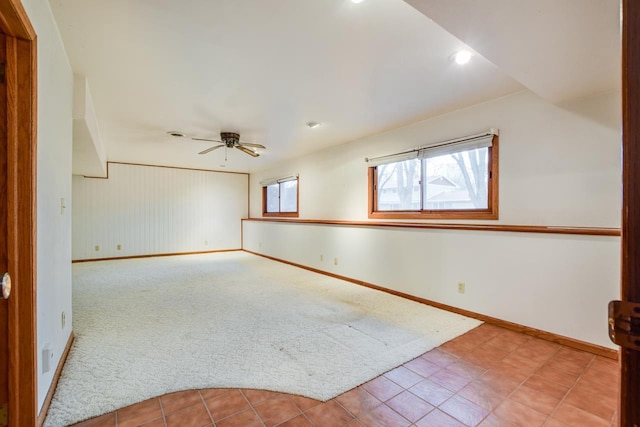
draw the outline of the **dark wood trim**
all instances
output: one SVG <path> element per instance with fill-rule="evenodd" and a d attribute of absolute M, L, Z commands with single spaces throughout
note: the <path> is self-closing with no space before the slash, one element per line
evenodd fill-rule
<path fill-rule="evenodd" d="M 458 220 L 462 219 L 479 220 L 495 220 L 499 219 L 499 137 L 494 134 L 491 145 L 488 166 L 489 175 L 488 188 L 488 209 L 450 210 L 431 210 L 399 211 L 379 211 L 377 205 L 377 180 L 376 167 L 368 167 L 368 218 L 385 220 L 386 219 L 451 219 Z"/>
<path fill-rule="evenodd" d="M 163 168 L 183 170 L 208 172 L 217 173 L 232 174 L 249 175 L 249 173 L 241 172 L 236 172 L 215 170 L 205 169 L 191 168 L 171 166 L 158 165 L 150 164 L 144 164 L 123 162 L 111 161 L 107 161 L 107 173 L 105 177 L 91 176 L 83 175 L 84 178 L 99 179 L 109 179 L 109 165 L 114 164 L 136 166 Z"/>
<path fill-rule="evenodd" d="M 344 276 L 339 275 L 285 260 L 251 251 L 244 249 L 245 252 L 290 265 L 362 286 L 377 290 L 424 304 L 473 318 L 508 329 L 583 351 L 616 360 L 618 359 L 618 352 L 615 350 L 549 332 L 544 331 L 504 320 L 429 300 L 379 286 L 370 283 Z"/>
<path fill-rule="evenodd" d="M 360 227 L 379 228 L 403 228 L 457 230 L 476 231 L 510 232 L 527 233 L 560 234 L 577 235 L 610 236 L 621 236 L 621 229 L 613 228 L 581 227 L 543 226 L 519 225 L 481 224 L 454 224 L 432 223 L 398 222 L 358 221 L 330 220 L 292 219 L 246 218 L 241 221 L 251 221 L 274 222 L 306 224 L 319 225 L 330 225 Z"/>
<path fill-rule="evenodd" d="M 7 300 L 9 324 L 7 337 L 9 348 L 9 364 L 8 381 L 10 397 L 8 404 L 10 426 L 28 426 L 36 424 L 38 397 L 37 393 L 36 300 L 36 198 L 37 90 L 37 52 L 36 35 L 24 8 L 19 0 L 0 1 L 0 32 L 6 35 L 7 63 L 5 69 L 7 101 L 6 134 L 1 136 L 8 142 L 7 195 L 7 212 L 8 228 L 6 237 L 9 255 L 9 268 L 14 285 L 11 297 Z"/>
<path fill-rule="evenodd" d="M 622 103 L 623 113 L 622 136 L 622 235 L 621 292 L 622 300 L 640 303 L 640 2 L 636 0 L 622 0 Z M 640 351 L 622 347 L 621 352 L 620 426 L 640 426 L 640 355 Z"/>
<path fill-rule="evenodd" d="M 188 255 L 203 254 L 224 252 L 228 252 L 241 251 L 243 248 L 239 248 L 235 249 L 227 249 L 204 251 L 185 252 L 173 253 L 150 254 L 142 255 L 138 255 L 118 257 L 97 258 L 93 259 L 88 259 L 72 260 L 72 263 L 80 263 L 98 261 L 120 260 L 129 259 L 160 257 L 175 256 Z"/>
<path fill-rule="evenodd" d="M 19 0 L 3 0 L 0 4 L 0 31 L 5 34 L 13 37 L 31 41 L 36 40 L 36 33 L 31 23 L 23 6 Z"/>
<path fill-rule="evenodd" d="M 75 337 L 74 333 L 71 332 L 63 353 L 53 377 L 53 379 L 46 397 L 44 401 L 38 417 L 37 423 L 38 427 L 43 425 L 53 396 L 57 386 L 63 367 L 66 362 L 68 355 Z"/>

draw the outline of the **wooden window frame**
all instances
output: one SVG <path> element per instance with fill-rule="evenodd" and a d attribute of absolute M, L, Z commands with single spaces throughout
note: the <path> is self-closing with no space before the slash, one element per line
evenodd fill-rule
<path fill-rule="evenodd" d="M 377 166 L 368 167 L 368 217 L 372 219 L 463 219 L 486 220 L 497 220 L 499 216 L 498 206 L 499 202 L 498 192 L 499 186 L 499 139 L 498 135 L 494 135 L 492 139 L 492 145 L 489 149 L 488 170 L 489 174 L 487 199 L 488 203 L 487 209 L 443 210 L 397 211 L 379 211 L 377 207 Z"/>
<path fill-rule="evenodd" d="M 295 218 L 299 217 L 299 196 L 300 186 L 299 177 L 295 177 L 296 185 L 296 212 L 267 212 L 267 185 L 262 185 L 262 217 L 278 217 Z M 283 184 L 284 182 L 278 183 Z"/>

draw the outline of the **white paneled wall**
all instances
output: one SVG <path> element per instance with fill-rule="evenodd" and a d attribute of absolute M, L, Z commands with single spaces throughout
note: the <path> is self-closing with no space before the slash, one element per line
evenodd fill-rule
<path fill-rule="evenodd" d="M 158 254 L 237 249 L 241 249 L 241 220 L 248 215 L 248 175 L 241 174 L 110 163 L 108 179 L 73 177 L 73 260 Z"/>

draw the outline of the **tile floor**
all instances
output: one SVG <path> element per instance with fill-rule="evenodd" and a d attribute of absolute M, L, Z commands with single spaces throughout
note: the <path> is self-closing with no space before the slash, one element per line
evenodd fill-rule
<path fill-rule="evenodd" d="M 210 426 L 227 427 L 280 426 L 284 427 L 323 426 L 433 426 L 437 427 L 460 426 L 581 426 L 617 426 L 617 409 L 618 369 L 615 361 L 572 349 L 491 325 L 485 324 L 425 354 L 325 403 L 298 396 L 259 390 L 237 389 L 209 389 L 184 391 L 160 396 L 81 423 L 75 426 L 141 426 Z"/>

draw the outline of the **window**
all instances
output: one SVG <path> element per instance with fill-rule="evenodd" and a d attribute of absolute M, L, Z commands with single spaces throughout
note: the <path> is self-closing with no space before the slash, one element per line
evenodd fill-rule
<path fill-rule="evenodd" d="M 401 153 L 367 160 L 369 164 L 369 218 L 472 219 L 498 219 L 498 135 L 483 134 L 416 149 Z"/>
<path fill-rule="evenodd" d="M 264 181 L 260 183 L 263 187 L 263 216 L 275 216 L 298 217 L 298 177 L 293 176 L 283 178 Z"/>

